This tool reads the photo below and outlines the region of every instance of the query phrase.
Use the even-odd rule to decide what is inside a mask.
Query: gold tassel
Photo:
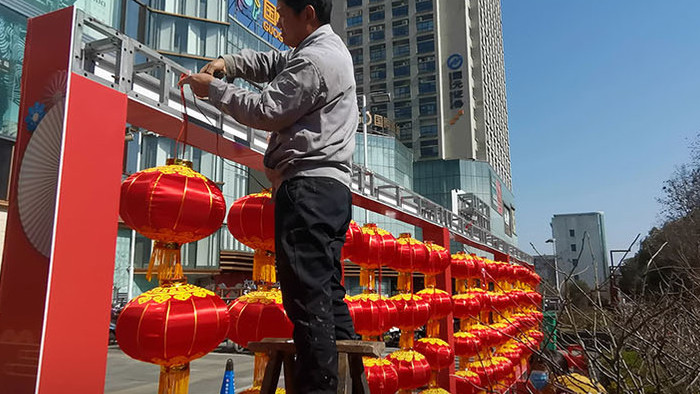
[[[254,253],[253,274],[252,278],[257,283],[262,284],[263,288],[268,288],[276,282],[275,259],[275,254],[266,250],[256,249]]]
[[[414,342],[414,331],[412,330],[408,330],[402,329],[401,331],[399,343],[399,348],[402,350],[409,350],[413,348]]]
[[[255,353],[254,362],[254,376],[253,387],[261,387],[263,380],[266,368],[269,361],[269,356],[265,353]]]
[[[427,337],[432,338],[439,338],[440,334],[440,322],[437,320],[429,320],[427,324],[426,333],[427,331]]]
[[[167,243],[156,241],[153,248],[146,276],[146,280],[150,281],[154,270],[157,272],[159,283],[162,284],[167,281],[172,281],[184,278],[181,262],[181,253],[180,244],[176,243]]]
[[[161,366],[158,394],[188,394],[189,376],[190,371],[189,367],[189,363],[182,365],[177,365],[169,367]]]
[[[397,282],[397,290],[401,293],[412,293],[412,272],[399,272]]]
[[[361,266],[360,277],[360,286],[362,287],[365,294],[370,294],[374,293],[375,287],[375,272],[373,269],[369,269]]]

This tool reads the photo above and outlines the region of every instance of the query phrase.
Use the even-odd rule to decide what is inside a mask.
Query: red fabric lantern
[[[479,316],[478,315],[482,309],[481,296],[477,293],[465,293],[452,296],[453,303],[454,316],[460,319]]]
[[[257,291],[251,292],[238,298],[229,306],[230,328],[227,337],[245,348],[249,342],[259,341],[266,337],[277,338],[283,338],[292,337],[293,325],[283,308],[281,292],[277,289],[266,291]]]
[[[150,280],[152,269],[157,268],[160,281],[182,278],[182,268],[180,262],[180,246],[207,237],[220,228],[225,214],[226,207],[223,195],[216,184],[201,174],[191,169],[191,163],[169,159],[168,165],[146,169],[131,175],[121,184],[120,215],[126,224],[144,236],[156,241],[148,268],[147,279]]]
[[[470,255],[462,251],[460,251],[451,256],[451,273],[454,278],[459,279],[469,279],[481,277],[481,260],[472,255]]]
[[[455,373],[456,381],[456,386],[457,394],[475,394],[480,391],[481,384],[481,380],[478,374],[471,371],[466,370],[464,371],[459,371]]]
[[[368,384],[372,394],[394,394],[398,389],[398,373],[392,362],[386,359],[363,357],[363,363]]]
[[[527,303],[539,309],[542,305],[542,295],[536,292],[526,292]]]
[[[462,331],[454,333],[454,350],[456,355],[462,357],[469,357],[477,354],[481,348],[481,344],[480,340],[477,336],[469,332]]]
[[[428,258],[425,260],[416,260],[415,270],[426,275],[438,275],[447,269],[450,265],[451,261],[451,257],[447,249],[430,241],[426,241],[425,246],[428,251]]]
[[[399,272],[410,272],[415,271],[417,267],[422,267],[428,265],[429,251],[425,244],[411,237],[410,233],[402,233],[398,239],[396,239],[397,246],[396,253],[394,258],[386,262],[387,266]]]
[[[362,231],[359,225],[352,219],[346,233],[346,237],[345,242],[341,250],[341,260],[349,259],[350,260],[354,260],[359,248],[360,243],[363,242],[363,238]]]
[[[452,364],[454,357],[454,352],[448,343],[438,338],[421,338],[415,343],[414,350],[415,350],[425,356],[428,361],[431,369],[436,370],[447,368]]]
[[[477,323],[469,328],[468,332],[469,332],[479,338],[482,348],[486,347],[490,347],[496,345],[500,340],[500,335],[494,335],[494,331],[490,329],[490,327]]]
[[[235,238],[244,244],[254,249],[259,249],[267,251],[274,252],[275,248],[274,233],[275,229],[274,212],[275,206],[269,191],[262,191],[264,192],[247,195],[240,198],[235,201],[229,210],[227,221],[228,229]]]
[[[448,293],[442,290],[433,288],[427,288],[420,291],[416,294],[428,302],[430,306],[430,313],[429,320],[437,320],[446,317],[451,313],[453,308],[452,299]]]
[[[229,323],[229,318],[226,304],[212,292],[199,287],[183,283],[175,283],[157,287],[138,296],[129,302],[121,312],[116,325],[116,338],[121,349],[132,358],[161,366],[159,392],[178,393],[186,393],[188,389],[189,375],[189,362],[205,355],[214,349],[225,339]]]
[[[429,382],[430,376],[430,366],[425,356],[413,350],[398,350],[388,355],[387,359],[393,363],[398,373],[399,389],[414,389],[425,385]]]
[[[390,298],[395,304],[397,311],[397,317],[396,326],[402,329],[408,330],[425,325],[429,319],[430,313],[430,307],[427,301],[419,296],[412,294],[399,294]]]
[[[395,257],[396,249],[396,239],[392,234],[385,230],[379,228],[374,224],[370,223],[364,225],[361,229],[361,242],[357,243],[353,242],[353,250],[351,260],[359,266],[370,269],[377,269],[391,261]]]
[[[361,294],[344,298],[353,320],[355,331],[362,336],[378,336],[392,328],[397,320],[397,310],[393,301],[376,294]]]

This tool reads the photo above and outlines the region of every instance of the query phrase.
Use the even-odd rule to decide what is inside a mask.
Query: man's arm
[[[226,76],[231,80],[236,77],[240,77],[252,82],[270,82],[283,70],[286,64],[286,52],[275,51],[263,52],[258,52],[247,49],[243,49],[238,54],[222,55],[225,65]]]
[[[240,123],[258,129],[270,131],[278,131],[291,125],[311,110],[318,103],[318,98],[321,93],[321,81],[316,67],[306,59],[297,58],[291,61],[285,70],[281,73],[259,93],[253,92],[219,80],[212,80],[209,85],[209,98],[210,102],[233,117]]]

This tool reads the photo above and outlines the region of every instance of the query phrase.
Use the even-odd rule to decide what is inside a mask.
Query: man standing
[[[277,265],[285,309],[294,325],[294,340],[297,350],[296,389],[302,393],[336,393],[338,381],[336,339],[351,339],[356,335],[344,298],[345,290],[341,284],[340,253],[351,217],[351,193],[349,189],[352,157],[355,145],[354,134],[359,120],[351,56],[342,41],[330,28],[331,0],[278,0],[279,21],[284,43],[293,48],[289,51],[261,53],[245,50],[235,55],[226,55],[208,64],[199,73],[186,77],[180,84],[189,84],[196,95],[209,98],[210,102],[245,125],[272,132],[264,158],[266,174],[272,183],[275,199],[275,237]],[[237,77],[256,82],[270,82],[259,94],[224,82],[212,76],[223,72],[229,80]]]

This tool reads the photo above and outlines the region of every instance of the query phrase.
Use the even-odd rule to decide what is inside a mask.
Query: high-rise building
[[[399,128],[398,139],[413,150],[417,160],[456,159],[485,161],[490,164],[508,189],[512,189],[505,83],[505,74],[500,5],[500,0],[474,0],[458,2],[427,0],[345,0],[335,4],[332,20],[333,27],[345,40],[353,57],[359,95],[364,94],[370,98],[370,112],[381,114],[393,120]],[[392,102],[372,103],[372,95],[385,92],[392,94]]]
[[[458,2],[430,0],[345,0],[335,3],[331,22],[335,31],[344,38],[353,57],[358,96],[366,95],[370,112],[391,119],[390,123],[398,127],[395,137],[414,152],[414,190],[439,204],[458,212],[473,210],[475,205],[481,206],[473,225],[493,234],[509,243],[517,245],[515,226],[515,205],[512,189],[500,0],[473,0]],[[385,94],[391,94],[391,100],[372,100]]]
[[[610,273],[604,221],[604,214],[600,212],[591,212],[589,213],[555,214],[551,220],[552,234],[555,244],[555,251],[556,265],[562,286],[565,286],[565,281],[583,281],[591,291],[598,289],[603,299],[608,299],[609,291],[609,279]],[[592,295],[596,296],[598,292],[594,291]]]

